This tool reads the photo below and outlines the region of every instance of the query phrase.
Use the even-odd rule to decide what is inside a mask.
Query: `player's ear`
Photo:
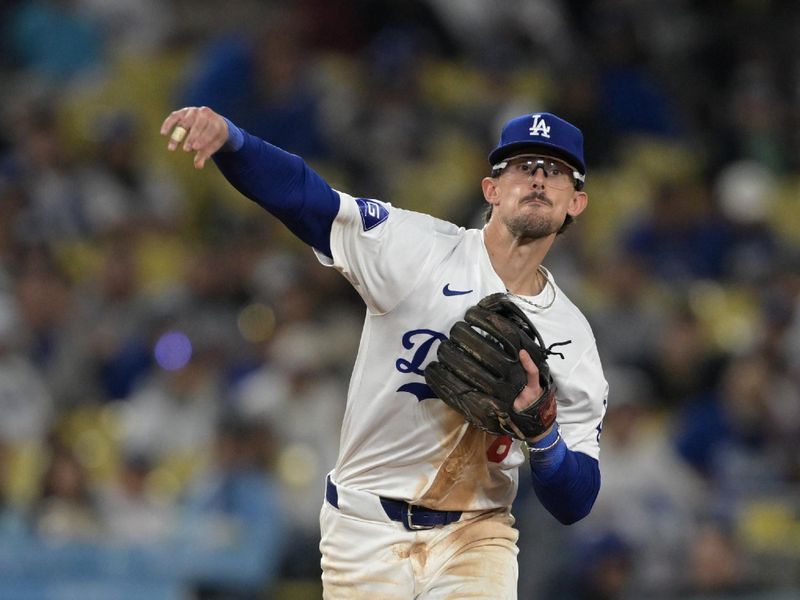
[[[498,191],[497,184],[497,179],[490,177],[484,177],[481,182],[481,184],[485,200],[492,205],[497,204]]]
[[[575,191],[567,209],[567,213],[573,217],[576,217],[583,212],[588,204],[588,195],[582,191]]]

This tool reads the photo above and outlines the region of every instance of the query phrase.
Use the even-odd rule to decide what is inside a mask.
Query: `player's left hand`
[[[202,169],[206,161],[227,142],[229,133],[227,123],[223,117],[207,107],[186,107],[172,112],[163,122],[160,131],[161,135],[170,136],[167,149],[174,152],[182,142],[182,149],[186,152],[195,152],[194,163],[195,168]]]

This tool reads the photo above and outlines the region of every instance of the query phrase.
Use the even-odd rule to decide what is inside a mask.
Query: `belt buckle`
[[[433,529],[436,525],[415,525],[412,520],[413,518],[413,505],[406,503],[405,510],[405,522],[406,528],[412,531],[425,530]]]

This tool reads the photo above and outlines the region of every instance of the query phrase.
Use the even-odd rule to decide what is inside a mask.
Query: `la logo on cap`
[[[540,114],[532,114],[533,122],[529,130],[531,136],[540,136],[546,138],[550,138],[550,128],[543,119]]]

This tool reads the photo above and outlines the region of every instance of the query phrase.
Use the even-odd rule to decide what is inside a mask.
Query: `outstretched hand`
[[[161,135],[170,136],[167,149],[174,152],[180,145],[185,152],[195,152],[193,163],[196,169],[202,169],[206,161],[228,141],[228,128],[227,123],[223,117],[207,107],[186,107],[171,113],[163,122],[160,131]],[[186,132],[184,137],[180,140],[180,135],[174,135],[175,127],[182,127]]]

